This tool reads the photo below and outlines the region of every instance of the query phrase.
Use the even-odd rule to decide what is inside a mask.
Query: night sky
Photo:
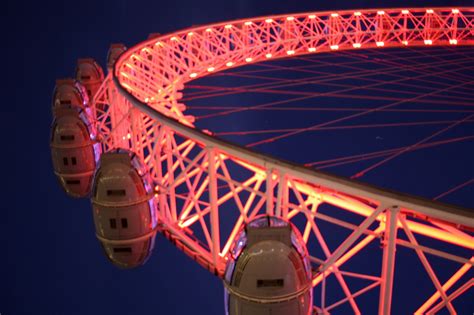
[[[0,315],[34,314],[224,314],[222,283],[175,248],[162,237],[158,235],[153,255],[145,266],[132,270],[120,270],[109,264],[103,255],[94,231],[90,201],[69,199],[59,185],[54,175],[50,158],[49,139],[51,116],[51,98],[56,78],[73,77],[77,58],[92,57],[105,66],[106,53],[111,43],[122,42],[129,46],[147,38],[149,33],[165,33],[196,25],[255,16],[287,13],[394,6],[394,1],[306,1],[239,0],[235,1],[202,0],[148,1],[8,1],[2,7],[3,47],[3,66],[8,68],[2,79],[2,136],[7,140],[2,149],[2,163],[8,175],[4,182],[2,210],[5,216],[0,221],[0,236],[6,249],[0,256]],[[425,191],[417,186],[405,191],[431,197],[474,176],[472,164],[457,167],[458,174],[448,178],[445,185],[430,186],[429,180]],[[472,185],[461,193],[443,200],[472,208],[474,204]],[[474,6],[474,1],[430,1],[430,6]],[[464,162],[474,157],[472,141],[459,147],[455,154],[464,155]],[[396,7],[414,7],[426,5],[426,1],[397,1]],[[458,134],[473,135],[472,123],[470,129],[462,130]],[[473,305],[462,308],[466,315],[474,310]],[[374,176],[365,180],[375,183],[381,179]],[[444,153],[444,159],[450,160],[453,151]],[[286,151],[280,156],[291,160],[291,154]],[[387,187],[398,188],[397,184],[386,183]],[[298,162],[312,160],[295,157]],[[339,174],[345,174],[353,170],[340,170]],[[271,146],[261,150],[271,153]]]

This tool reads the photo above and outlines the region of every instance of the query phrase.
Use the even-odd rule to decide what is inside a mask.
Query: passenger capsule
[[[89,58],[79,59],[77,64],[76,73],[76,79],[82,83],[86,88],[89,99],[92,101],[104,80],[104,74],[102,69],[100,65],[93,59]]]
[[[156,204],[153,192],[151,179],[145,167],[140,161],[139,157],[132,153],[124,150],[117,150],[102,155],[99,167],[95,176],[92,200],[94,221],[96,229],[96,234],[101,243],[106,255],[112,263],[121,268],[132,268],[144,264],[150,255],[154,246],[157,224]]]
[[[75,197],[84,197],[88,196],[91,190],[92,180],[101,151],[100,145],[96,140],[96,134],[94,126],[91,123],[91,113],[87,103],[87,97],[81,85],[72,80],[59,80],[54,93],[53,102],[53,110],[54,118],[51,131],[50,145],[54,170],[63,188],[68,195]]]
[[[53,114],[56,109],[69,108],[84,108],[88,106],[89,100],[85,88],[79,82],[72,79],[61,79],[56,81],[56,85],[53,94],[52,108]]]
[[[113,70],[113,67],[116,61],[120,56],[127,49],[125,45],[121,43],[115,43],[110,46],[107,57],[107,66],[109,70],[109,72]]]
[[[308,254],[305,245],[299,232],[292,224],[276,217],[264,216],[256,219],[248,224],[238,235],[229,255],[224,277],[226,314],[237,315],[309,315],[312,311],[312,273]]]

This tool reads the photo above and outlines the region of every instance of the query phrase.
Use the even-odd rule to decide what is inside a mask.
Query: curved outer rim
[[[158,37],[150,38],[135,45],[126,50],[116,61],[114,65],[114,74],[116,69],[116,65],[126,56],[130,55],[134,50],[147,44],[166,39],[178,34],[183,34],[192,31],[209,28],[226,25],[227,24],[234,24],[243,23],[247,21],[264,20],[268,18],[276,19],[280,19],[292,16],[296,18],[310,15],[323,16],[335,13],[342,15],[352,14],[358,11],[371,14],[376,13],[379,11],[383,11],[387,13],[399,12],[406,9],[410,11],[410,13],[417,12],[426,12],[427,8],[424,7],[420,8],[412,8],[400,7],[398,8],[388,8],[366,9],[337,10],[327,11],[312,11],[292,13],[268,16],[259,16],[235,20],[212,23],[213,24],[197,25],[171,32],[165,34]],[[464,12],[474,12],[474,7],[431,7],[429,8],[435,11],[457,9]]]
[[[197,25],[166,33],[157,37],[151,37],[132,46],[123,52],[115,61],[113,67],[113,77],[115,77],[118,70],[117,65],[120,65],[122,60],[128,57],[136,50],[150,44],[169,39],[180,34],[186,34],[193,31],[203,30],[203,29],[223,26],[227,24],[235,24],[244,23],[248,21],[258,21],[270,18],[275,19],[282,19],[291,16],[295,18],[304,17],[311,15],[322,16],[328,15],[335,13],[342,15],[352,14],[358,11],[371,14],[377,13],[379,11],[383,11],[387,13],[399,12],[407,8],[403,7],[398,8],[389,8],[367,9],[340,10],[326,11],[318,11],[316,12],[312,11],[282,14],[273,16],[259,16],[235,20],[225,21],[202,25]],[[408,8],[411,14],[412,13],[426,12],[426,8]],[[474,7],[456,7],[456,9],[465,12],[474,12]],[[455,8],[441,7],[430,8],[435,11],[446,10],[450,10]],[[278,59],[277,57],[270,59],[273,60]],[[415,47],[415,45],[410,45],[410,47]],[[431,46],[437,46],[435,43]],[[350,50],[346,48],[342,50]],[[192,81],[197,79],[189,80],[187,81]],[[213,73],[219,72],[218,70]],[[422,45],[423,48],[426,45]],[[288,56],[282,57],[287,58]]]
[[[123,96],[135,107],[148,115],[163,125],[170,128],[179,134],[200,143],[206,147],[219,149],[229,155],[267,169],[277,169],[284,170],[287,174],[330,189],[350,195],[357,195],[372,199],[380,200],[385,205],[398,207],[402,210],[453,224],[470,229],[474,228],[474,210],[428,199],[379,187],[325,172],[316,170],[258,152],[207,134],[200,129],[189,127],[149,106],[130,93],[121,85],[117,75],[120,64],[136,50],[154,42],[166,39],[171,36],[215,26],[222,26],[226,24],[235,24],[269,18],[275,19],[290,16],[298,17],[313,14],[318,16],[335,13],[342,15],[351,14],[359,10],[345,10],[341,11],[311,12],[244,19],[211,24],[185,29],[162,36],[146,40],[132,47],[122,54],[115,63],[112,75],[114,84],[119,92]],[[380,9],[360,10],[365,13],[372,13],[382,10],[388,13],[398,11],[406,8],[397,9]],[[474,12],[474,8],[457,7],[460,11],[469,12]],[[412,12],[425,12],[426,8],[417,8],[413,9],[407,8]],[[409,47],[426,46],[416,42]],[[451,8],[431,8],[435,10],[451,10]],[[193,81],[186,77],[183,82]],[[242,66],[237,63],[235,67]],[[215,73],[222,70],[216,69]],[[370,48],[369,44],[365,47]],[[348,49],[344,48],[339,51]]]

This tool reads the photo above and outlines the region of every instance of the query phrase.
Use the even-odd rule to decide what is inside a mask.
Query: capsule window
[[[66,167],[68,164],[68,159],[69,158],[65,157],[63,159],[63,163]]]
[[[73,141],[75,138],[75,136],[73,135],[61,135],[60,137],[61,141]]]
[[[88,80],[92,77],[85,75],[84,75],[80,77],[82,78],[80,79],[84,80]]]
[[[122,189],[117,189],[115,190],[107,190],[107,196],[125,196],[126,194],[126,190]]]
[[[78,185],[80,184],[80,180],[66,180],[66,184],[69,185]]]
[[[110,225],[111,229],[116,229],[116,219],[113,218],[113,219],[108,220],[110,221]]]
[[[132,252],[132,248],[130,247],[116,247],[114,248],[113,249],[114,253],[130,253]]]
[[[60,103],[62,105],[70,105],[71,104],[71,100],[61,100]]]
[[[72,165],[76,165],[77,163],[76,157],[72,157],[71,160]]]
[[[122,228],[128,228],[128,222],[127,218],[122,218],[121,220]]]
[[[258,288],[271,287],[283,287],[284,285],[284,279],[258,279],[257,282],[257,286]]]

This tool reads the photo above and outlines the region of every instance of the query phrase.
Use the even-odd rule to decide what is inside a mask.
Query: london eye
[[[472,307],[474,229],[473,198],[459,205],[439,201],[444,197],[473,185],[472,154],[467,150],[474,120],[472,90],[473,81],[474,7],[347,10],[266,16],[193,27],[163,35],[156,34],[128,49],[123,43],[110,45],[106,72],[92,59],[79,59],[74,77],[58,80],[53,94],[51,147],[54,170],[64,190],[73,197],[90,198],[97,238],[108,260],[120,268],[136,268],[148,261],[159,233],[198,264],[222,280],[226,314],[368,314],[457,312]],[[460,168],[469,169],[458,176],[463,180],[446,185],[433,196],[416,196],[417,189],[428,181],[450,182],[444,175]],[[462,150],[440,165],[422,151],[457,144]],[[414,154],[417,164],[405,174],[382,173],[381,168]],[[427,290],[416,289],[416,281],[403,276],[408,268],[423,276],[429,285]],[[383,147],[387,128],[399,130],[390,147]],[[335,134],[345,139],[343,149]]]

